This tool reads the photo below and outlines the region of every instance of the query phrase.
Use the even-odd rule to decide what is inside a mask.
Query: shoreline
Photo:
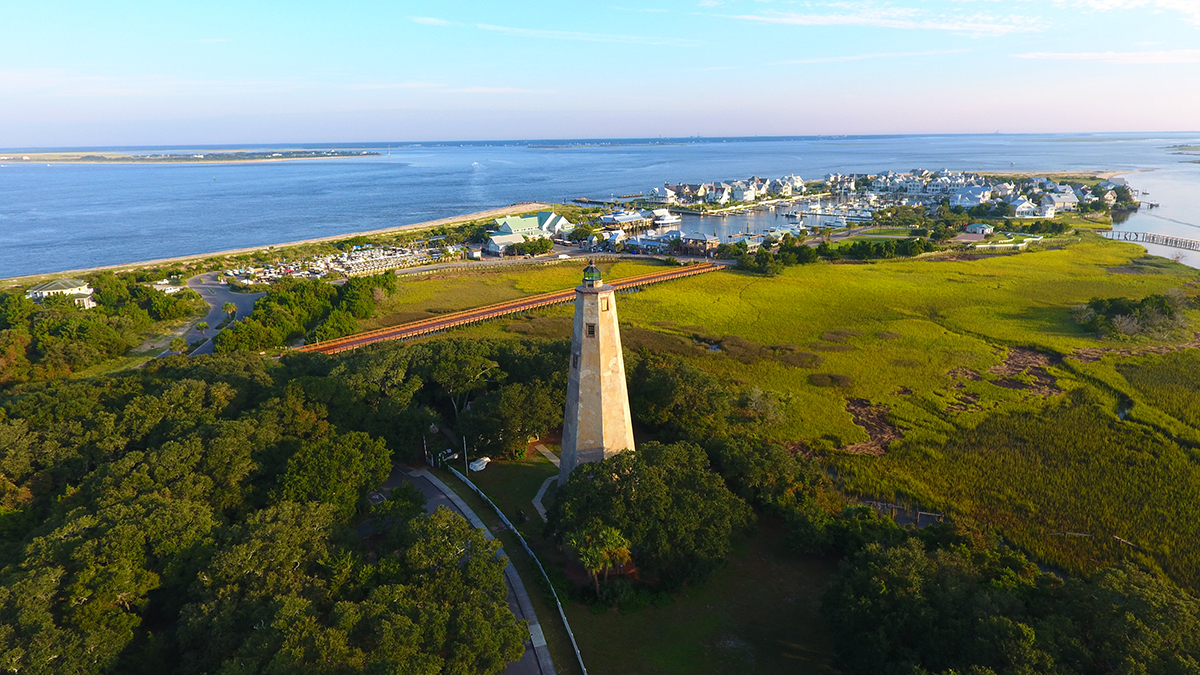
[[[219,159],[209,160],[205,159],[175,160],[145,160],[141,161],[120,159],[84,161],[77,159],[54,159],[48,158],[24,160],[4,160],[3,167],[24,165],[31,166],[42,164],[71,165],[120,165],[124,166],[137,165],[224,165],[319,160],[351,159],[380,156],[378,155],[341,155],[321,157],[291,157],[240,159]]]
[[[376,235],[426,229],[463,222],[549,209],[551,204],[539,202],[522,202],[499,208],[417,223],[373,230],[347,233],[301,240],[180,256],[91,267],[24,275],[0,279],[0,285],[9,286],[21,284],[26,281],[48,277],[147,267],[248,253],[273,248],[282,248],[335,241],[360,236]]]

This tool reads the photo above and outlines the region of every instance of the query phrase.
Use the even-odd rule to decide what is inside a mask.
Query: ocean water
[[[1117,170],[1162,207],[1135,214],[1119,228],[1200,239],[1200,164],[1188,163],[1169,146],[1200,143],[1200,133],[1179,134],[1006,135],[703,139],[353,146],[383,152],[381,156],[265,163],[146,165],[43,164],[0,161],[0,278],[257,246],[404,225],[527,201],[560,202],[583,196],[598,198],[638,192],[665,182],[698,182],[795,173],[811,180],[832,172],[908,171],[915,168],[994,171]],[[746,228],[745,220],[708,218],[685,223],[689,228],[726,234]],[[1183,252],[1185,262],[1200,267],[1200,254],[1154,247],[1154,254],[1173,256]]]

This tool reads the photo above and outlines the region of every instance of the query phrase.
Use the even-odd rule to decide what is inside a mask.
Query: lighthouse
[[[564,421],[559,479],[559,485],[565,484],[572,470],[580,464],[599,461],[623,452],[635,450],[615,298],[615,288],[603,283],[600,270],[592,263],[584,271],[583,282],[576,289],[573,334]]]

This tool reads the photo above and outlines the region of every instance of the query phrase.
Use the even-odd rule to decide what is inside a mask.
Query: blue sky
[[[0,147],[656,136],[1199,130],[1200,126],[1200,0],[989,0],[826,2],[735,0],[552,2],[268,2],[209,0],[203,3],[15,1],[0,0]]]

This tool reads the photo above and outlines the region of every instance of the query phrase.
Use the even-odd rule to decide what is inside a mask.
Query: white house
[[[802,194],[806,189],[805,184],[802,178],[794,174],[792,175],[784,176],[782,179],[783,182],[790,183],[792,192],[796,194]]]
[[[1005,182],[992,186],[993,193],[999,197],[1005,198],[1010,196],[1015,193],[1016,189],[1015,185],[1009,182]]]
[[[1014,209],[1014,218],[1035,218],[1039,216],[1039,209],[1031,202],[1026,199],[1022,198],[1011,202]]]
[[[1041,201],[1042,206],[1052,206],[1057,212],[1078,211],[1079,200],[1072,192],[1066,193],[1057,193],[1047,194]]]
[[[666,186],[662,187],[656,187],[649,190],[645,193],[646,200],[652,203],[663,204],[673,204],[677,203],[677,195],[675,191],[669,187]]]
[[[1055,217],[1056,213],[1056,209],[1054,205],[1050,203],[1043,202],[1040,207],[1039,212],[1041,216],[1047,218],[1051,218]]]
[[[66,295],[72,297],[76,305],[83,309],[95,308],[96,304],[93,299],[94,291],[87,282],[70,278],[63,278],[36,285],[26,291],[26,297],[36,302],[55,295]]]
[[[963,187],[956,190],[950,201],[951,206],[962,206],[968,208],[981,205],[991,199],[991,191],[990,187],[974,186],[969,187]]]
[[[994,227],[990,225],[981,223],[967,225],[965,232],[969,234],[986,235],[994,233]]]
[[[941,176],[930,181],[927,186],[927,191],[932,194],[942,194],[950,192],[951,186],[951,181],[949,177]]]
[[[771,181],[769,185],[768,192],[782,196],[791,196],[793,193],[793,188],[791,183],[784,179],[777,179]]]
[[[720,205],[728,203],[733,197],[733,191],[731,186],[725,183],[716,183],[707,192],[705,199],[706,203],[714,203]]]
[[[757,197],[757,192],[753,186],[741,181],[733,183],[732,197],[734,201],[745,202],[753,202]]]
[[[492,234],[484,246],[484,250],[495,255],[501,255],[508,246],[526,241],[527,237],[521,234]]]

